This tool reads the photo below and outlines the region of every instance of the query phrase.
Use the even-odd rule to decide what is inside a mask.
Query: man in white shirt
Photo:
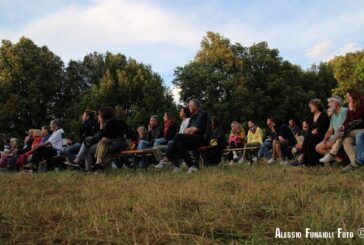
[[[32,155],[30,162],[24,166],[24,169],[30,169],[37,170],[39,162],[43,159],[47,159],[57,155],[61,153],[63,150],[63,136],[64,132],[62,128],[60,128],[60,124],[58,120],[52,120],[50,123],[50,128],[52,132],[52,134],[48,140],[43,144],[40,144],[36,146]]]

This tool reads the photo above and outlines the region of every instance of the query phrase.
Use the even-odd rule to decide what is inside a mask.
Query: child
[[[230,134],[228,144],[229,142],[229,148],[232,149],[245,147],[244,146],[245,132],[241,125],[241,124],[236,121],[233,121],[231,124],[231,132]],[[240,157],[241,159],[241,152],[239,151],[233,151],[229,156],[230,163],[228,164],[232,165],[239,160]]]

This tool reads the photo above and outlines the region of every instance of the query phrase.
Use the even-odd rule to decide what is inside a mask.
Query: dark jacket
[[[174,140],[174,139],[176,135],[178,130],[177,127],[175,123],[171,123],[168,127],[169,128],[165,131],[164,136],[164,138],[167,142],[173,140]]]
[[[290,146],[294,146],[297,142],[296,139],[291,130],[286,124],[281,124],[283,125],[280,125],[277,131],[277,136],[280,136],[287,140]]]
[[[84,122],[83,122],[82,126],[80,130],[80,134],[79,141],[81,144],[85,139],[86,137],[93,136],[99,131],[99,127],[98,123],[96,119],[90,119]]]
[[[163,138],[163,133],[164,135],[163,129],[162,127],[158,125],[157,127],[153,128],[149,128],[148,131],[148,137],[149,145],[147,146],[153,146],[156,139],[161,138]]]

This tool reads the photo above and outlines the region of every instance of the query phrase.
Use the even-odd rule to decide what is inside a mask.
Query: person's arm
[[[334,134],[334,129],[330,126],[325,135],[323,140],[325,141],[323,142],[327,142],[330,138],[330,136]]]

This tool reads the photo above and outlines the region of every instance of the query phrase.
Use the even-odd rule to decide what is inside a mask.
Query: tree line
[[[128,123],[134,127],[146,124],[151,114],[161,115],[166,111],[177,112],[177,106],[174,102],[171,91],[165,85],[160,75],[153,71],[151,67],[119,53],[115,54],[109,52],[102,54],[95,52],[87,55],[81,60],[71,60],[66,66],[60,58],[45,46],[39,47],[30,38],[22,37],[16,44],[3,39],[0,50],[0,136],[23,136],[25,131],[29,128],[47,125],[52,118],[60,119],[66,132],[77,137],[81,113],[87,108],[96,109],[105,104],[122,108],[127,107],[133,112],[127,118]],[[313,97],[324,100],[333,93],[343,96],[349,87],[364,87],[364,50],[336,57],[328,62],[322,62],[305,70],[281,57],[278,50],[270,48],[267,42],[256,43],[249,47],[245,47],[239,43],[232,44],[229,39],[209,31],[201,42],[200,49],[193,60],[184,66],[175,68],[173,84],[181,90],[181,104],[185,103],[192,98],[200,98],[204,108],[209,110],[221,120],[226,128],[232,120],[244,121],[253,119],[262,124],[267,115],[278,116],[282,119],[294,118],[302,119],[308,116],[307,102]]]

